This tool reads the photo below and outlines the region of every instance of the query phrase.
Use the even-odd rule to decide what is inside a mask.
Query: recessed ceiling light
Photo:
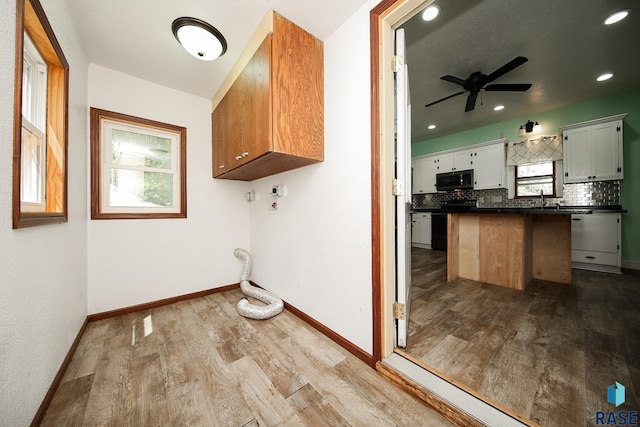
[[[604,22],[605,25],[611,25],[616,23],[622,20],[628,16],[629,12],[629,10],[624,10],[615,13],[606,18]]]
[[[605,81],[613,77],[613,74],[611,73],[606,73],[597,77],[597,81],[601,82],[604,81]]]
[[[429,130],[432,130],[436,128],[436,125],[434,124],[430,124],[428,127]]]
[[[426,21],[430,21],[434,19],[438,16],[440,9],[441,8],[437,5],[431,5],[425,9],[422,15],[422,19]]]
[[[499,111],[504,109],[505,108],[504,105],[498,105],[494,107],[494,111]]]

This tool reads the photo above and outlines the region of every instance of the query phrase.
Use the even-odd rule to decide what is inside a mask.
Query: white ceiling
[[[636,0],[562,0],[434,0],[442,8],[440,16],[429,25],[417,17],[405,23],[412,98],[412,138],[414,142],[517,117],[528,117],[534,120],[537,113],[582,101],[640,87],[640,9]],[[87,57],[90,62],[210,100],[228,74],[257,27],[269,9],[274,9],[323,41],[330,35],[367,0],[67,0]],[[462,90],[456,85],[439,79],[448,74],[465,79],[475,70],[488,74],[520,54],[530,61],[492,83],[532,83],[533,87],[527,92],[480,92],[474,111],[464,113],[466,94],[427,108],[423,105]],[[207,21],[223,33],[228,43],[228,50],[222,57],[210,62],[199,61],[189,55],[174,38],[171,28],[172,20],[182,16],[191,16]],[[633,10],[628,18],[615,26],[603,27],[602,20],[612,12],[624,8]],[[615,77],[608,82],[596,84],[595,77],[605,71],[615,72]],[[499,102],[506,108],[498,113],[492,109]],[[438,127],[431,132],[425,128],[434,122]]]
[[[528,117],[534,120],[536,113],[640,87],[640,11],[637,0],[603,0],[597,1],[571,0],[435,0],[441,7],[440,17],[428,24],[417,15],[405,24],[412,108],[412,142],[419,141],[518,117]],[[528,92],[480,92],[474,111],[464,112],[467,94],[460,95],[431,107],[424,107],[428,103],[463,90],[460,86],[439,79],[446,74],[465,79],[474,71],[489,74],[517,56],[526,56],[529,61],[492,83],[533,83]],[[630,15],[618,24],[606,27],[601,23],[610,13],[622,9],[632,9]],[[606,71],[615,73],[614,79],[597,84],[595,78]],[[506,108],[498,113],[492,110],[496,104],[503,104]],[[431,131],[426,128],[432,122],[438,127]]]
[[[79,32],[79,36],[89,62],[204,98],[211,99],[228,74],[269,9],[273,9],[323,41],[332,33],[367,0],[130,0],[66,0]],[[188,54],[174,38],[171,28],[172,20],[184,16],[199,18],[216,27],[224,36],[228,44],[228,50],[223,56],[211,62],[199,61]]]

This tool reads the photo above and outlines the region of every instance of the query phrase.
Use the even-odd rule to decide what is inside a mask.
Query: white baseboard
[[[622,260],[622,268],[638,270],[640,270],[640,261],[632,260]]]

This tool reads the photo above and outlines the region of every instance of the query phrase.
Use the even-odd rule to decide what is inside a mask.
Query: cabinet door
[[[421,194],[426,192],[425,181],[425,166],[424,158],[419,158],[412,160],[412,194]]]
[[[437,172],[436,165],[437,167],[436,158],[437,157],[432,156],[424,158],[423,169],[423,174],[425,193],[436,193],[436,174]]]
[[[474,189],[478,190],[482,189],[505,188],[505,166],[506,162],[504,144],[500,143],[479,148],[473,153],[474,169]]]
[[[620,214],[606,213],[593,213],[595,214],[576,215],[572,215],[572,225],[571,229],[572,237],[572,250],[595,252],[617,253],[619,248],[618,233],[618,229]]]
[[[412,242],[425,245],[431,245],[431,213],[419,213],[414,215],[414,226],[412,236]]]
[[[272,35],[268,35],[254,54],[234,84],[241,94],[242,102],[242,108],[241,127],[236,129],[242,136],[242,147],[233,156],[238,165],[246,163],[270,151],[272,143],[270,112],[270,64]]]
[[[563,137],[564,138],[563,145],[563,159],[565,171],[565,182],[582,182],[589,181],[591,176],[591,154],[590,133],[589,128],[580,128],[565,131]]]
[[[621,122],[612,122],[591,126],[591,151],[592,161],[591,180],[603,180],[620,179],[622,178],[620,157],[619,152],[621,149]]]
[[[454,171],[460,171],[464,170],[473,169],[473,152],[470,150],[463,150],[465,151],[456,152],[454,156]]]
[[[454,170],[454,161],[455,157],[454,154],[448,154],[444,155],[436,156],[436,173],[442,173],[449,172]]]
[[[242,146],[242,135],[238,132],[233,132],[234,128],[234,124],[240,111],[241,103],[239,99],[239,91],[234,91],[232,87],[223,98],[212,113],[212,164],[214,177],[221,175],[235,167],[236,163],[233,157],[236,153],[240,151]]]

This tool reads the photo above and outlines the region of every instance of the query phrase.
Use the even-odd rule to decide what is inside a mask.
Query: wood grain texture
[[[548,215],[544,216],[538,215],[533,218],[533,278],[569,284],[571,284],[571,224],[570,215]]]
[[[631,385],[626,409],[633,410],[638,404],[637,386],[640,382],[639,334],[640,314],[636,306],[640,298],[640,273],[628,271],[623,275],[574,270],[571,286],[535,279],[523,291],[460,278],[447,283],[446,258],[443,252],[414,248],[412,254],[412,284],[414,288],[406,353],[432,370],[523,417],[545,426],[593,425],[595,410],[607,410],[606,387],[615,381]]]
[[[479,244],[479,257],[480,273],[479,280],[490,283],[522,290],[526,285],[524,281],[524,235],[525,231],[523,215],[509,215],[499,214],[497,215],[482,215],[480,219]]]
[[[262,321],[243,318],[236,313],[235,305],[242,295],[238,289],[90,322],[65,377],[44,417],[44,425],[173,425],[216,426],[299,425],[420,425],[441,426],[450,425],[426,406],[390,383],[357,358],[286,310],[274,318]]]
[[[266,37],[212,113],[213,177],[248,181],[324,161],[324,66],[323,43],[299,27],[278,14],[273,12],[273,32]]]
[[[273,131],[274,151],[286,153],[319,161],[324,160],[324,51],[322,42],[292,22],[275,13],[274,22],[271,84],[273,108]]]

